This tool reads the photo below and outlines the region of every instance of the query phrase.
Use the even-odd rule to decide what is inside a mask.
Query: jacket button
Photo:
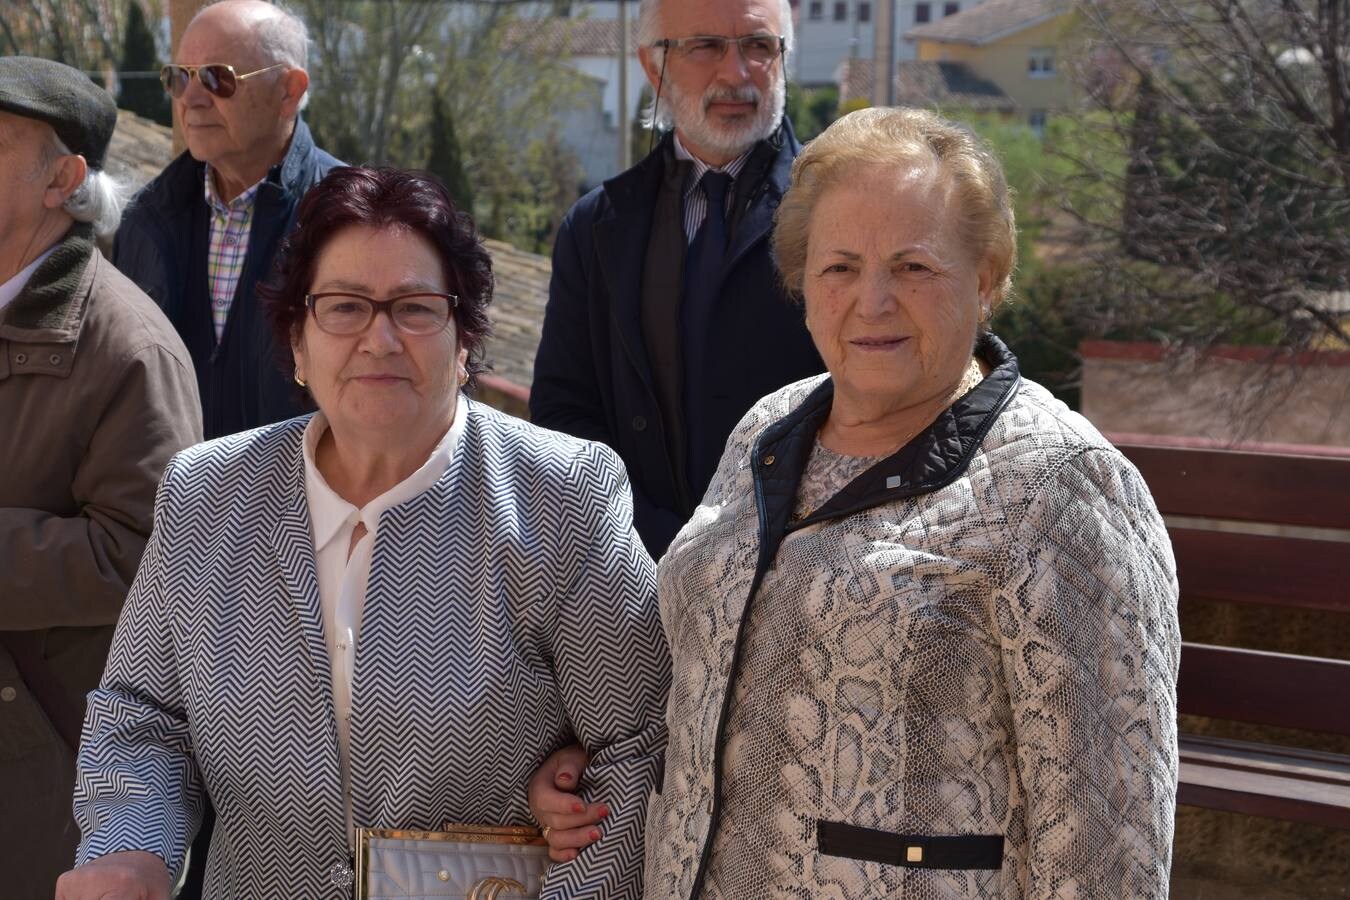
[[[765,466],[772,466],[776,461],[776,457],[772,454],[763,458],[762,463]]]
[[[646,430],[648,422],[644,416],[639,415],[634,417],[631,421],[632,428],[636,431],[641,432]]]
[[[19,353],[15,355],[15,360],[18,365],[22,365],[26,364],[28,358],[26,353]]]
[[[52,354],[49,358],[49,363],[54,366],[61,364],[62,357],[58,354]]]
[[[17,692],[15,688],[11,686],[6,686],[0,690],[0,701],[7,702],[11,702],[17,698]]]

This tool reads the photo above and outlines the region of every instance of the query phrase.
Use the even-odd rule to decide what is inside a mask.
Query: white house
[[[875,30],[878,8],[884,0],[798,0],[796,26],[797,50],[793,62],[793,74],[796,81],[805,86],[820,86],[839,83],[840,69],[845,60],[852,58],[872,59],[875,42]],[[916,26],[941,19],[980,4],[984,0],[890,0],[895,3],[893,57],[896,62],[912,60],[915,55],[914,44],[903,39],[905,32]]]

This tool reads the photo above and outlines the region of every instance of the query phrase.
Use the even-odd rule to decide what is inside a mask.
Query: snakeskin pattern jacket
[[[733,433],[709,491],[658,567],[658,596],[673,663],[664,781],[649,802],[645,863],[648,898],[947,900],[951,898],[1166,898],[1177,778],[1175,685],[1180,651],[1174,558],[1163,524],[1139,472],[1081,417],[1019,374],[1015,358],[995,337],[984,335],[976,351],[993,371],[902,450],[867,467],[810,511],[794,502],[833,394],[828,375],[793,384],[758,402]]]
[[[571,863],[552,867],[541,898],[639,898],[645,801],[659,775],[669,666],[655,602],[654,566],[633,529],[631,496],[622,464],[608,447],[543,430],[470,401],[464,434],[445,473],[429,490],[383,512],[375,543],[353,680],[350,742],[352,807],[357,826],[435,830],[444,823],[529,824],[525,782],[549,752],[577,739],[597,755],[587,770],[587,789],[614,809],[600,841]],[[90,696],[78,763],[74,810],[82,831],[79,862],[126,848],[154,852],[176,873],[200,820],[204,789],[218,810],[203,891],[209,898],[350,898],[352,889],[331,684],[305,490],[301,418],[196,446],[174,457],[160,485],[150,542],[118,625],[101,685]]]

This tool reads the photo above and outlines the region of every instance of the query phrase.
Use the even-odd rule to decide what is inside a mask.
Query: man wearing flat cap
[[[275,344],[254,289],[269,276],[276,248],[292,228],[298,205],[305,192],[339,162],[316,145],[300,113],[308,92],[306,26],[297,18],[264,0],[221,0],[202,9],[185,28],[174,63],[163,68],[162,79],[184,132],[187,150],[141,191],[129,206],[114,243],[113,262],[163,308],[193,355],[203,407],[205,437],[213,438],[290,418],[307,411],[301,390],[275,364]]]
[[[57,876],[70,865],[79,835],[71,813],[73,762],[87,692],[98,683],[114,626],[149,534],[156,483],[172,454],[200,439],[200,409],[190,357],[161,310],[97,252],[94,236],[112,231],[120,215],[118,190],[102,167],[117,115],[112,98],[81,73],[57,62],[25,57],[0,57],[0,807],[0,895],[15,900],[52,897]]]

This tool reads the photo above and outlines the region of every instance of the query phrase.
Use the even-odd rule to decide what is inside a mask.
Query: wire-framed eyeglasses
[[[736,44],[743,59],[748,63],[758,65],[768,65],[786,51],[786,40],[783,35],[753,34],[739,37],[731,37],[715,35],[697,35],[681,38],[667,38],[654,42],[653,46],[672,51],[682,58],[694,63],[709,64],[720,62],[725,57],[729,45]]]
[[[438,333],[446,328],[459,301],[457,295],[435,292],[414,292],[400,295],[381,301],[362,295],[348,292],[323,292],[306,295],[305,302],[319,328],[326,333],[338,336],[348,336],[361,333],[369,326],[377,312],[385,312],[399,331],[412,335],[428,335]]]
[[[163,87],[170,96],[177,98],[182,96],[194,76],[198,78],[204,89],[213,95],[223,99],[231,97],[236,91],[239,82],[263,73],[284,67],[286,63],[278,63],[267,67],[240,75],[235,72],[233,66],[225,64],[184,65],[172,64],[161,67],[160,77]]]

